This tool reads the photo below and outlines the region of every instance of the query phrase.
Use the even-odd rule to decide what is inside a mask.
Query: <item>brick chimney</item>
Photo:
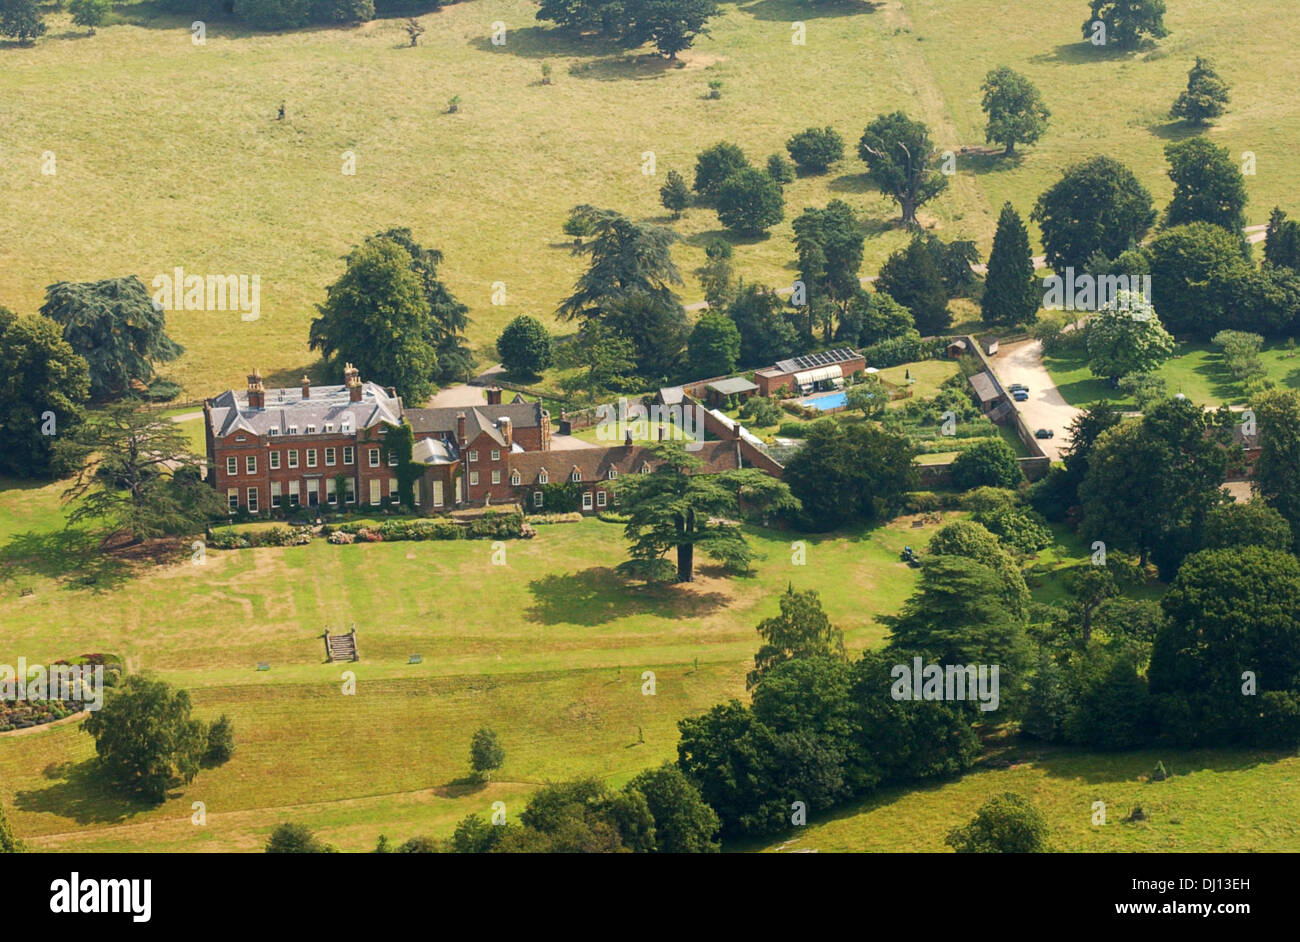
[[[350,401],[355,402],[360,402],[362,398],[362,385],[359,372],[350,362],[345,364],[344,374],[344,385],[348,389]]]
[[[513,444],[512,431],[512,425],[509,417],[503,416],[498,419],[499,427],[505,440],[506,449],[509,450]]]
[[[301,380],[301,384],[302,400],[310,399],[310,379],[305,373]]]
[[[247,376],[248,388],[248,400],[250,408],[260,411],[265,410],[265,391],[260,372],[257,368]]]
[[[490,405],[500,405],[502,402],[502,391],[501,387],[491,386],[486,388],[487,403]]]
[[[457,416],[457,445],[462,448],[467,444],[466,433],[466,416],[464,412],[459,412]]]

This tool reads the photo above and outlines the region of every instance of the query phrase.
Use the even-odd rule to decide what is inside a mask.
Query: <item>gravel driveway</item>
[[[1055,438],[1038,441],[1045,454],[1054,460],[1059,460],[1061,452],[1069,445],[1069,426],[1080,410],[1070,405],[1063,399],[1043,363],[1041,341],[1028,340],[1010,344],[1002,344],[997,356],[990,358],[996,374],[1004,389],[1014,382],[1028,386],[1029,396],[1028,401],[1011,403],[1020,413],[1031,432],[1044,427],[1055,432]]]

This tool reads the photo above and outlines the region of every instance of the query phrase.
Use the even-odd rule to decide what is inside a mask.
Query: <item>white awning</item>
[[[832,365],[801,372],[794,373],[794,381],[800,385],[807,385],[817,382],[842,378],[843,374],[840,365]]]

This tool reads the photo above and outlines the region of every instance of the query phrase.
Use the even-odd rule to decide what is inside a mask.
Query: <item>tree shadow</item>
[[[126,582],[132,571],[130,564],[102,550],[97,536],[84,530],[64,528],[53,532],[30,531],[12,536],[0,549],[0,573],[6,579],[17,581],[25,574],[66,581],[64,588],[77,589],[91,588],[95,592],[111,590]]]
[[[469,41],[470,46],[479,50],[496,54],[508,54],[526,58],[541,59],[571,57],[590,58],[604,57],[617,58],[627,50],[619,44],[595,35],[577,35],[561,29],[538,26],[529,26],[508,30],[503,45],[493,45],[490,36],[479,36]]]
[[[857,193],[880,192],[866,172],[845,174],[828,181],[827,187],[831,192],[846,193]]]
[[[1010,155],[1000,154],[970,154],[964,155],[958,154],[958,169],[966,169],[979,175],[1020,169],[1024,159],[1024,153],[1017,152]]]
[[[885,5],[877,0],[834,0],[813,5],[801,0],[755,0],[755,2],[737,6],[741,10],[759,20],[789,23],[826,18],[840,18],[852,15],[874,13]]]
[[[1051,777],[1081,781],[1091,784],[1138,781],[1151,772],[1157,762],[1163,762],[1174,777],[1200,771],[1225,772],[1242,771],[1286,758],[1286,752],[1272,753],[1234,749],[1186,749],[1145,747],[1138,750],[1101,753],[1080,748],[1054,747],[1041,751],[1032,758],[1033,764]],[[1018,748],[1007,756],[1029,758]]]
[[[635,585],[610,567],[594,567],[572,574],[553,574],[531,581],[528,587],[535,601],[526,611],[526,617],[534,623],[549,624],[603,625],[622,617],[644,614],[658,614],[667,617],[700,617],[724,607],[729,599],[722,593],[696,590],[687,585]]]
[[[1043,53],[1030,57],[1031,62],[1042,64],[1056,64],[1085,65],[1108,60],[1122,60],[1130,57],[1135,53],[1146,50],[1140,49],[1120,49],[1112,45],[1104,46],[1094,46],[1084,38],[1074,42],[1058,44],[1050,53]]]
[[[466,776],[451,781],[443,785],[433,787],[432,793],[439,797],[456,799],[476,794],[486,789],[490,782],[470,776]]]
[[[1163,140],[1174,141],[1180,141],[1200,135],[1205,129],[1183,120],[1171,120],[1165,123],[1149,125],[1147,129],[1152,135]]]
[[[716,240],[721,240],[728,243],[734,247],[756,245],[768,241],[771,237],[770,233],[747,234],[740,234],[724,228],[705,230],[682,239],[685,244],[695,248],[707,248],[709,244]]]
[[[47,787],[16,792],[13,803],[15,808],[28,812],[52,814],[72,820],[82,825],[120,823],[135,814],[154,809],[157,805],[138,799],[125,797],[113,791],[104,779],[97,759],[88,759],[78,763],[67,762],[48,765],[42,772],[44,778],[55,783]]]

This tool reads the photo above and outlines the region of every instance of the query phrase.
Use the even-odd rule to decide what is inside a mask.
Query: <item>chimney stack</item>
[[[248,400],[250,408],[260,411],[265,410],[265,391],[260,372],[257,368],[247,376],[248,388]]]
[[[632,435],[630,428],[625,432],[625,447],[631,448],[633,444],[633,440]]]
[[[306,400],[310,398],[310,378],[304,373],[301,382],[302,399]]]
[[[501,387],[491,386],[486,388],[487,402],[490,405],[500,405],[502,402],[502,391]]]
[[[503,416],[498,419],[498,423],[504,437],[507,450],[509,450],[513,444],[512,431],[512,425],[509,417]]]
[[[467,444],[466,433],[466,416],[464,412],[458,412],[456,425],[457,429],[457,445],[462,448]]]
[[[359,371],[349,362],[345,364],[344,374],[344,384],[349,392],[349,397],[351,402],[360,402],[362,398],[362,384],[360,379]]]

